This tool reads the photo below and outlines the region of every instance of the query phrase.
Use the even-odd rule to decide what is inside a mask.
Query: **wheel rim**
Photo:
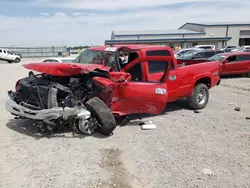
[[[203,105],[206,101],[207,97],[207,93],[205,89],[200,89],[197,95],[197,102],[198,104]]]

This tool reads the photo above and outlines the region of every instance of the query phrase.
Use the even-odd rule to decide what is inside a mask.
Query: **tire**
[[[15,61],[17,63],[21,62],[20,61],[20,58],[16,58]]]
[[[111,110],[108,107],[103,101],[96,97],[94,97],[87,101],[85,105],[87,109],[91,112],[91,115],[95,116],[102,127],[99,130],[103,135],[108,136],[111,134],[116,127],[116,122]]]
[[[250,78],[250,70],[247,74],[247,77]]]
[[[8,61],[9,64],[13,63],[11,62],[13,61]]]
[[[207,86],[208,85],[206,85],[202,83],[201,83],[197,85],[196,85],[194,89],[191,97],[188,97],[188,103],[191,108],[197,110],[205,108],[208,102],[209,98],[209,90]]]

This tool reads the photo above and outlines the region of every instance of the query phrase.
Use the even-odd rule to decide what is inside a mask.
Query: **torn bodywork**
[[[6,103],[6,110],[17,117],[30,119],[34,121],[40,129],[45,127],[50,130],[56,130],[65,126],[68,126],[81,133],[87,134],[91,134],[97,131],[101,132],[105,135],[110,135],[116,126],[115,119],[112,113],[111,109],[112,95],[116,79],[116,76],[111,77],[108,71],[99,69],[95,67],[95,69],[91,70],[77,69],[77,72],[72,72],[72,70],[64,69],[71,71],[70,74],[62,76],[60,70],[57,69],[57,73],[49,72],[52,74],[47,74],[45,73],[36,75],[32,74],[25,78],[19,80],[16,85],[16,91],[9,91],[8,93],[10,98]],[[35,68],[39,68],[38,64]]]

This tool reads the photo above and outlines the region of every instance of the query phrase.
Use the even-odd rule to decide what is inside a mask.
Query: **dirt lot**
[[[7,188],[23,188],[54,187],[59,188],[96,187],[141,188],[166,188],[170,187],[187,188],[197,187],[206,188],[216,187],[221,188],[229,188],[233,187],[250,188],[250,121],[245,118],[250,115],[250,79],[243,77],[223,79],[221,85],[211,90],[208,107],[199,113],[195,113],[187,108],[186,101],[179,101],[168,106],[164,115],[149,118],[158,126],[156,130],[144,131],[134,122],[129,125],[116,128],[113,136],[105,138],[98,134],[91,136],[73,136],[71,132],[63,132],[52,136],[39,134],[36,128],[32,127],[29,121],[19,120],[14,120],[12,116],[4,110],[4,103],[7,98],[7,90],[13,89],[17,79],[27,75],[27,71],[20,65],[24,62],[35,61],[31,59],[17,64],[0,63],[1,94],[0,99],[1,114],[0,123],[0,187]],[[241,107],[240,112],[234,110],[235,107]]]

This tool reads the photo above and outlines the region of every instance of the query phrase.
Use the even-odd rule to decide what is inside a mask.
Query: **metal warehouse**
[[[111,40],[106,40],[104,43],[108,45],[113,44],[154,44],[174,46],[180,46],[183,48],[188,48],[196,45],[205,44],[209,44],[214,45],[218,48],[228,45],[241,46],[246,45],[250,45],[250,23],[235,22],[237,23],[190,23],[186,23],[176,30],[156,30],[134,31],[112,31],[111,36]]]

